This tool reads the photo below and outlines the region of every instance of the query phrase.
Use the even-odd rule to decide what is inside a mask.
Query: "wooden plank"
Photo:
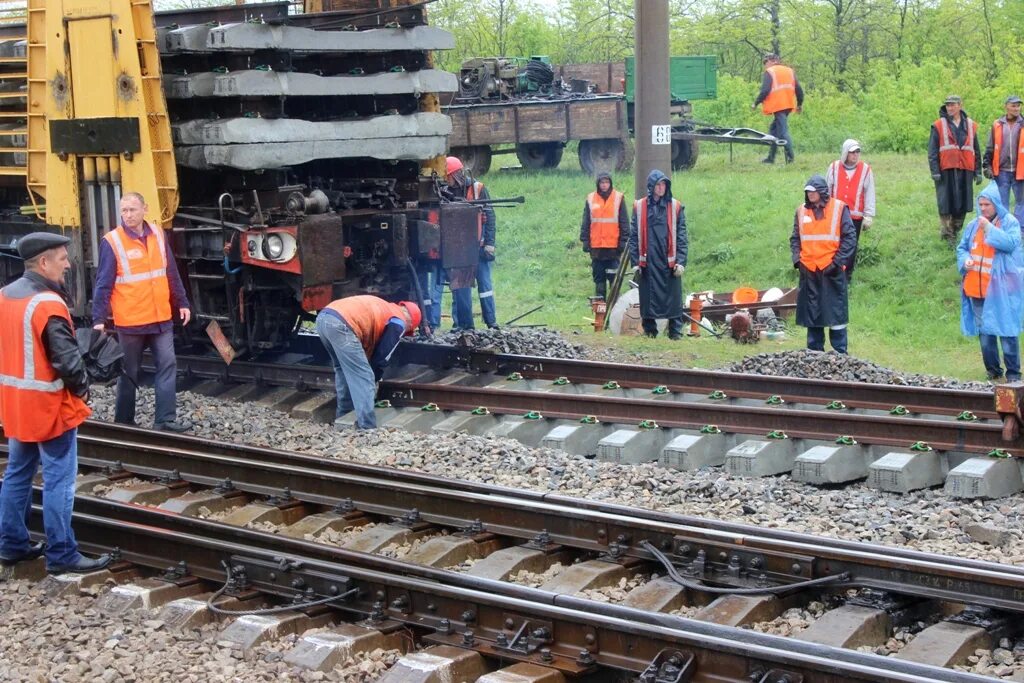
[[[582,100],[570,102],[570,116],[573,128],[573,140],[616,138],[621,137],[620,118],[617,103],[621,100],[615,99],[608,100]]]
[[[624,92],[623,81],[625,74],[624,61],[613,62],[591,63],[585,64],[563,65],[556,67],[556,74],[567,82],[573,79],[589,80],[596,84],[599,92],[605,93],[609,92],[620,93]]]
[[[553,102],[549,103],[522,104],[516,107],[518,111],[518,140],[523,143],[556,141],[563,142],[568,141],[566,126],[566,112],[567,102]]]
[[[504,106],[503,107],[466,109],[468,139],[472,140],[474,145],[485,145],[514,142],[515,138],[514,111],[512,107]]]

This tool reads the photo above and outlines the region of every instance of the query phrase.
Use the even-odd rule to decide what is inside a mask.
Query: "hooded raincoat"
[[[848,309],[847,280],[843,267],[848,266],[856,246],[856,232],[848,208],[844,207],[840,219],[840,243],[833,258],[834,267],[813,271],[800,267],[801,247],[799,218],[802,213],[798,210],[795,214],[793,231],[790,240],[792,263],[800,272],[796,317],[797,324],[807,327],[830,327],[848,324]],[[823,202],[827,204],[830,199],[828,186],[823,176],[815,175],[806,183],[816,188]],[[805,201],[804,207],[811,208]]]
[[[986,198],[995,206],[999,229],[989,230],[984,243],[995,249],[989,286],[984,298],[984,304],[980,330],[976,325],[970,300],[961,287],[961,331],[966,336],[976,336],[982,334],[1004,337],[1016,337],[1021,334],[1024,311],[1024,265],[1020,223],[1002,204],[997,185],[991,182],[978,196]],[[969,272],[965,264],[970,255],[971,246],[979,227],[979,218],[975,218],[967,225],[957,248],[957,260],[959,272],[962,278]]]
[[[639,294],[641,319],[681,318],[683,314],[682,289],[682,278],[674,276],[668,264],[668,212],[672,199],[671,180],[657,169],[649,174],[647,181],[647,267],[641,268]],[[675,240],[677,264],[685,266],[687,262],[688,240],[684,206],[680,205],[676,222]],[[628,246],[631,263],[635,266],[640,264],[639,236],[638,231],[639,221],[634,210],[629,231]],[[666,193],[660,200],[655,200],[653,193],[655,185],[663,179],[666,183]]]

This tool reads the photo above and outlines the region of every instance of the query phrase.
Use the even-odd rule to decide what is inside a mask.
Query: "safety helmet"
[[[403,301],[398,304],[405,308],[409,319],[410,324],[405,333],[407,335],[412,335],[419,326],[422,319],[422,315],[419,307],[416,303],[408,301]]]
[[[450,175],[463,169],[464,165],[458,157],[452,156],[448,156],[446,159],[446,174]]]

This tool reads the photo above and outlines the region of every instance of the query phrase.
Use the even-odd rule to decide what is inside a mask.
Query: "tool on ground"
[[[509,320],[504,323],[505,326],[511,325],[517,321],[522,319],[533,313],[538,311],[542,309],[545,305],[540,305],[528,311]]]

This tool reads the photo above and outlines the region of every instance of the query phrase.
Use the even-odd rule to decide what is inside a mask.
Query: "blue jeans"
[[[444,272],[439,261],[429,261],[420,265],[418,272],[420,286],[424,299],[424,308],[423,315],[432,332],[436,332],[440,326],[441,312],[441,302],[443,294]]]
[[[833,349],[840,354],[846,354],[848,351],[848,333],[846,324],[833,328],[829,328],[829,340]],[[825,327],[807,327],[807,348],[811,350],[824,351],[825,335]]]
[[[493,261],[486,261],[482,257],[477,266],[476,279],[483,321],[486,326],[493,326],[497,324],[492,275]],[[470,288],[453,290],[452,314],[454,327],[461,329],[474,329],[472,309],[472,292]]]
[[[998,336],[979,333],[980,344],[983,362],[990,380],[1003,377],[1003,370],[1000,363],[999,349],[1001,345],[1006,368],[1006,378],[1012,382],[1021,379],[1019,340],[1017,336]],[[981,329],[984,305],[984,299],[972,298],[970,300],[976,328]]]
[[[1024,191],[1024,180],[1020,181],[1016,180],[1015,175],[1015,171],[1001,171],[995,178],[1003,205],[1009,210],[1010,206],[1009,198],[1011,187],[1014,195],[1014,202],[1013,215],[1024,227]]]
[[[176,360],[173,342],[173,330],[156,334],[133,334],[119,333],[118,340],[124,352],[123,366],[124,372],[117,382],[115,413],[115,421],[124,424],[135,424],[137,394],[136,389],[139,382],[143,352],[147,347],[151,350],[156,368],[154,379],[155,399],[154,427],[176,421]]]
[[[331,358],[335,373],[335,385],[337,397],[336,412],[337,417],[354,410],[356,414],[356,426],[360,429],[371,429],[377,427],[374,409],[376,390],[375,377],[360,340],[347,323],[332,313],[321,311],[316,318],[316,331]]]
[[[785,158],[791,162],[794,157],[792,142],[788,126],[788,120],[789,110],[774,112],[774,117],[769,128],[769,134],[786,141],[784,148],[785,152]],[[768,159],[773,161],[778,147],[774,145],[769,148]]]
[[[0,556],[13,559],[22,556],[28,551],[30,540],[26,523],[31,504],[32,482],[41,460],[43,477],[43,517],[47,546],[45,551],[46,563],[50,567],[72,565],[82,560],[71,525],[77,469],[77,428],[53,439],[42,442],[24,442],[9,438],[9,457],[0,494]]]

